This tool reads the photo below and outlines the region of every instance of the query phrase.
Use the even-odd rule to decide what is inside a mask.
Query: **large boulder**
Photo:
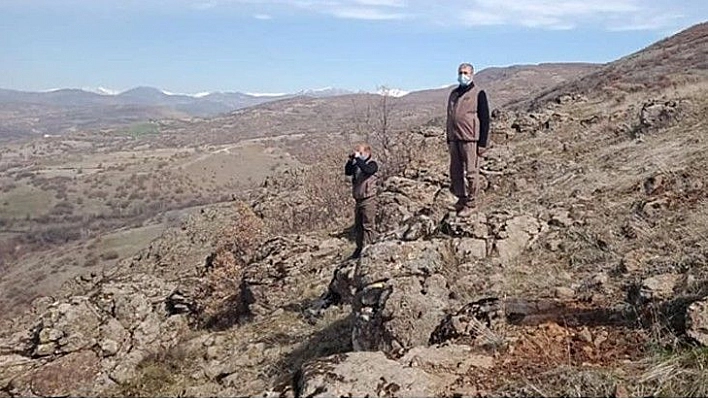
[[[382,352],[354,352],[352,353],[340,354],[318,359],[308,363],[302,368],[296,394],[300,397],[438,397],[444,386],[444,381],[433,375],[416,368],[405,366],[393,360],[388,359]]]
[[[92,350],[82,350],[60,357],[55,361],[43,365],[20,377],[12,382],[8,390],[12,395],[21,396],[56,397],[79,396],[93,396],[92,388],[95,378],[100,371],[99,359]]]
[[[250,315],[258,317],[267,315],[289,304],[298,303],[298,298],[303,299],[303,293],[310,295],[327,291],[327,284],[336,268],[335,259],[343,256],[347,244],[346,240],[335,238],[324,240],[305,235],[301,235],[293,237],[277,237],[265,243],[258,252],[256,260],[245,268],[241,285],[244,300],[248,302]]]
[[[427,344],[430,335],[448,307],[448,283],[443,271],[446,263],[444,242],[440,240],[400,242],[393,241],[381,242],[367,248],[357,267],[354,280],[357,291],[353,305],[353,310],[355,317],[353,332],[353,345],[356,350],[381,350],[392,355],[399,355],[409,348]]]
[[[383,187],[383,191],[378,195],[377,229],[382,232],[385,232],[397,229],[403,221],[421,213],[431,212],[431,206],[439,196],[438,193],[441,189],[437,182],[423,180],[423,177],[416,175],[420,180],[397,176],[391,177],[384,182]]]
[[[507,264],[512,261],[527,249],[533,239],[537,237],[543,230],[544,226],[535,217],[528,215],[520,215],[509,218],[490,218],[490,223],[492,230],[495,235],[494,252],[500,259],[503,264]]]

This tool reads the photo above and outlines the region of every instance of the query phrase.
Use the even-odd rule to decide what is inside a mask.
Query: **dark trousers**
[[[454,195],[470,204],[474,204],[474,202],[477,197],[479,186],[479,178],[480,158],[477,154],[477,142],[455,141],[449,142],[450,164],[451,191]]]
[[[377,202],[375,197],[365,198],[367,199],[356,200],[355,211],[355,232],[357,251],[361,251],[365,244],[369,244],[373,242],[374,236],[374,224],[376,213]]]

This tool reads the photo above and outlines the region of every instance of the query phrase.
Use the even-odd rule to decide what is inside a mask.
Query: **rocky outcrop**
[[[353,305],[355,317],[352,337],[355,350],[380,350],[392,354],[399,354],[409,348],[427,343],[428,338],[446,308],[447,281],[442,272],[445,264],[441,243],[436,241],[417,241],[415,242],[383,242],[370,247],[365,252],[355,272],[354,280],[357,291]]]

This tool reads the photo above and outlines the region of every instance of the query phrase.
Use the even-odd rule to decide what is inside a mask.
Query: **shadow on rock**
[[[304,364],[314,359],[352,351],[351,333],[353,318],[349,315],[330,324],[323,329],[314,333],[291,352],[285,355],[279,362],[278,369],[281,375],[276,385],[276,391],[283,393],[296,389],[295,385],[299,378],[298,374]]]

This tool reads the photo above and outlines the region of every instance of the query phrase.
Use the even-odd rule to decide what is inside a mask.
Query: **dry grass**
[[[649,366],[639,379],[636,389],[636,395],[647,397],[708,397],[708,348],[698,347],[681,349],[674,352],[660,354],[648,360]]]
[[[189,364],[186,353],[179,349],[175,348],[158,354],[150,355],[139,364],[136,370],[136,377],[112,390],[104,393],[106,397],[178,397],[183,395],[184,389],[190,386],[190,379],[186,375],[185,371]]]

